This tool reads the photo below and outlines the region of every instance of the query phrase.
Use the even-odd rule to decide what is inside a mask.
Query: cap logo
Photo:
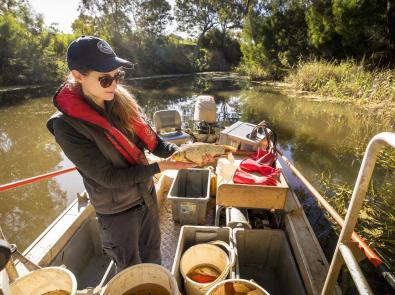
[[[105,54],[112,54],[113,52],[113,51],[109,44],[106,42],[102,40],[97,43],[97,48],[98,46],[99,51]]]

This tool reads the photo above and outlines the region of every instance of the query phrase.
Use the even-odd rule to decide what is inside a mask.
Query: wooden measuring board
[[[243,184],[235,184],[231,181],[226,183],[222,183],[223,178],[221,175],[217,175],[219,184],[217,188],[216,203],[218,205],[226,207],[251,208],[268,209],[284,209],[288,190],[288,185],[282,173],[280,175],[280,180],[276,186],[255,185]],[[236,156],[234,161],[238,166],[245,157]],[[276,164],[278,168],[282,168],[278,160]]]

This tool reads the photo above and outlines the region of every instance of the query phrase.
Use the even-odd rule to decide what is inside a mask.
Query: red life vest
[[[54,104],[61,112],[69,116],[89,123],[102,128],[106,136],[112,144],[124,157],[130,164],[149,164],[143,152],[119,130],[110,124],[110,122],[105,117],[101,115],[85,101],[79,88],[66,84],[63,87],[54,98]],[[143,122],[138,122],[132,121],[133,131],[147,147],[152,152],[158,144],[156,135],[149,125]]]

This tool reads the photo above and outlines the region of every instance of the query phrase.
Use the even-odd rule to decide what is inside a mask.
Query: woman
[[[175,145],[162,141],[142,118],[137,103],[127,90],[118,85],[124,77],[123,66],[130,66],[129,62],[116,56],[111,47],[102,38],[83,36],[70,43],[67,52],[67,62],[71,73],[67,82],[62,85],[55,94],[53,101],[58,110],[48,121],[47,126],[66,155],[76,166],[83,179],[84,184],[97,214],[104,251],[115,261],[118,271],[141,262],[161,264],[159,219],[155,192],[152,176],[164,170],[190,168],[192,164],[177,162],[168,159],[149,164],[144,154],[145,148],[161,158],[167,158],[178,149]]]

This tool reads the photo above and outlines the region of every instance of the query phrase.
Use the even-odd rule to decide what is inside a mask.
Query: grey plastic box
[[[253,139],[247,138],[247,135],[252,132],[256,125],[250,123],[246,123],[238,121],[220,132],[218,144],[229,145],[236,147],[241,150],[252,151],[257,150],[260,144],[265,140],[265,136],[262,134],[257,134],[257,138]]]
[[[306,294],[300,275],[284,232],[280,230],[270,230],[260,229],[258,230],[237,229],[233,230],[237,254],[236,271],[236,278],[251,280],[252,279],[272,295],[283,294]]]
[[[183,290],[183,280],[182,276],[180,272],[180,263],[182,255],[188,248],[197,244],[211,242],[209,241],[219,240],[223,241],[229,244],[232,249],[232,244],[230,243],[231,229],[227,227],[201,226],[182,226],[179,237],[175,256],[171,272],[175,278],[177,282],[178,286],[181,291]]]
[[[192,168],[190,169],[183,169],[178,171],[178,173],[171,186],[168,198],[171,202],[173,220],[182,224],[196,225],[199,224],[205,224],[206,218],[207,206],[210,196],[210,170],[206,169]]]

